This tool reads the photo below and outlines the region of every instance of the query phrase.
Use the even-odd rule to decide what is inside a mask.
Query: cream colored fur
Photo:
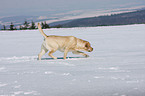
[[[78,54],[82,55],[86,57],[88,57],[88,55],[80,51],[86,51],[90,52],[93,51],[93,48],[91,47],[89,42],[87,41],[85,41],[81,39],[79,39],[73,36],[57,36],[53,35],[47,36],[43,31],[41,27],[40,23],[38,23],[38,28],[40,32],[44,38],[44,40],[41,47],[41,51],[38,56],[38,59],[41,60],[41,57],[46,53],[49,51],[48,55],[53,58],[56,59],[58,58],[52,55],[52,54],[58,50],[62,52],[64,52],[64,57],[63,57],[65,60],[68,52],[72,52],[74,54]]]

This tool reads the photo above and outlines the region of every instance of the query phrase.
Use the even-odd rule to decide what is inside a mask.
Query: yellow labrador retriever
[[[38,56],[38,59],[41,60],[42,55],[43,55],[49,51],[48,55],[53,58],[56,59],[58,58],[52,55],[52,54],[58,50],[62,52],[64,52],[64,59],[66,59],[67,53],[71,51],[74,54],[78,54],[82,55],[86,57],[90,57],[88,55],[80,51],[80,50],[84,51],[88,51],[89,52],[93,51],[93,48],[91,47],[89,42],[87,41],[85,41],[81,39],[79,39],[73,36],[54,36],[56,35],[47,36],[43,31],[41,27],[40,23],[38,23],[38,28],[40,32],[43,35],[44,39],[44,40],[41,47],[41,51]]]

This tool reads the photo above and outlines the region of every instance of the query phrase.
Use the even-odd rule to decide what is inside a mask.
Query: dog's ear
[[[88,41],[85,45],[86,48],[90,47],[90,43]]]
[[[88,44],[86,42],[85,47],[88,47]]]

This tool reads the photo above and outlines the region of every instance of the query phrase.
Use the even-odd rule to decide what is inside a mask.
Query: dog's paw
[[[57,57],[52,58],[55,59],[57,59]]]
[[[85,57],[89,57],[89,55],[85,55]]]
[[[66,57],[62,58],[65,60],[66,60]]]

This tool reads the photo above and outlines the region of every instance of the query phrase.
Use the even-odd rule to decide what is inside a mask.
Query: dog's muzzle
[[[92,52],[93,50],[93,48],[90,48],[89,47],[88,52]]]

